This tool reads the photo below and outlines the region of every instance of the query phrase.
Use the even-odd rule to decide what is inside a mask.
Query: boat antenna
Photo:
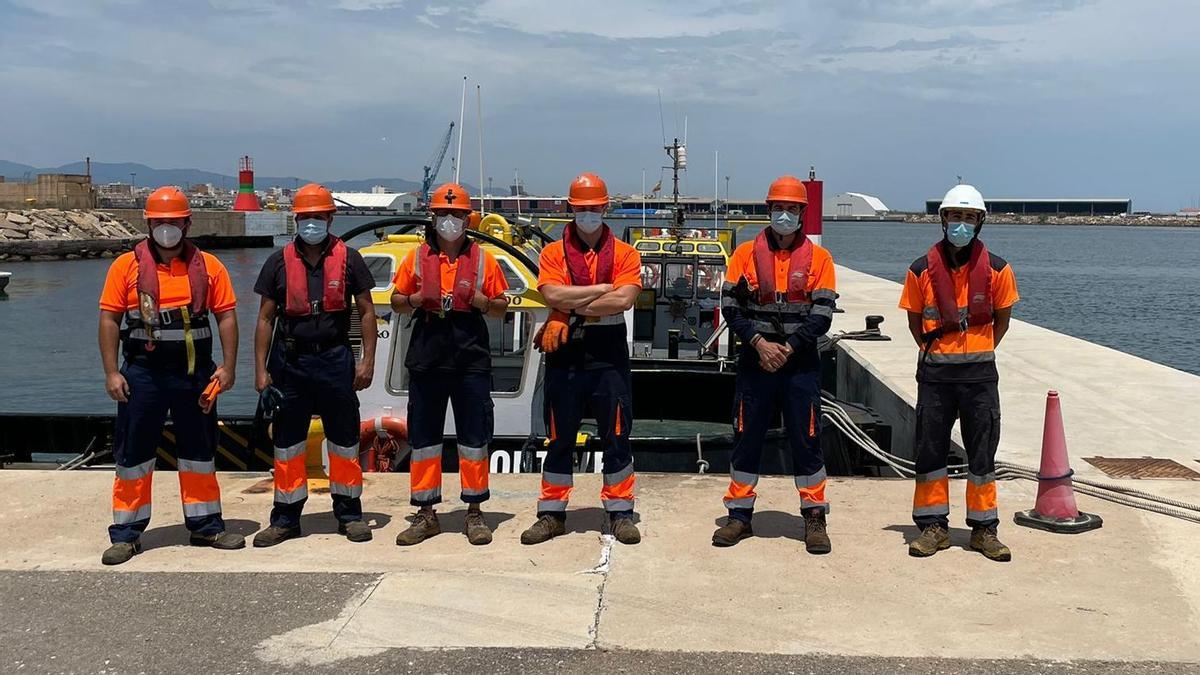
[[[462,95],[461,99],[460,112],[459,131],[455,161],[455,183],[460,184],[461,157],[463,130],[463,124],[465,113],[465,103],[467,80],[467,76],[463,76]]]
[[[658,91],[658,98],[660,113],[660,124],[662,132],[662,142],[664,147],[666,146],[665,123],[665,119],[663,114],[663,110],[661,92],[661,88]]]
[[[480,196],[480,216],[486,216],[484,198],[483,194],[484,188],[483,136],[482,115],[481,90],[481,86],[477,84],[477,110],[478,124],[479,146],[479,168],[480,182],[479,186]]]

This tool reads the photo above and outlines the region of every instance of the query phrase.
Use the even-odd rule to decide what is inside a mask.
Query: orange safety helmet
[[[593,173],[585,172],[576,177],[569,187],[568,203],[573,206],[603,206],[608,204],[609,200],[606,183],[600,177]]]
[[[444,209],[466,211],[472,211],[471,199],[467,190],[462,186],[456,183],[445,183],[438,187],[431,195],[429,209]]]
[[[807,192],[803,183],[797,178],[791,175],[785,175],[776,179],[770,186],[766,199],[766,203],[777,202],[789,202],[807,205],[808,201]]]
[[[337,210],[331,192],[323,186],[315,183],[310,183],[300,188],[293,197],[292,204],[294,214],[323,213],[331,213]]]
[[[190,206],[187,198],[176,186],[165,186],[157,189],[147,198],[143,214],[145,219],[158,218],[185,218],[191,216]]]

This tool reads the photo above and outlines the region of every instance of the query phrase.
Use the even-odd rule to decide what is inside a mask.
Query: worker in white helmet
[[[948,547],[949,488],[947,471],[952,427],[958,419],[969,463],[966,490],[966,522],[972,529],[969,547],[998,562],[1011,560],[1011,550],[997,539],[998,514],[995,477],[995,457],[999,441],[1000,411],[995,350],[1009,328],[1012,306],[1020,299],[1011,265],[985,247],[978,237],[986,215],[985,201],[976,187],[959,184],[947,192],[939,208],[943,237],[910,266],[899,305],[908,312],[909,328],[921,351],[916,373],[918,382],[916,468],[913,519],[922,532],[909,546],[910,555],[924,558]]]

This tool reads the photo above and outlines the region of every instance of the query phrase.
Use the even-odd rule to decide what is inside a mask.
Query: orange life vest
[[[288,244],[283,249],[285,267],[286,295],[286,314],[290,316],[307,316],[318,311],[329,312],[344,311],[347,307],[346,299],[347,247],[338,237],[330,234],[329,250],[323,261],[323,293],[320,301],[312,301],[309,296],[308,275],[304,261],[294,241]]]

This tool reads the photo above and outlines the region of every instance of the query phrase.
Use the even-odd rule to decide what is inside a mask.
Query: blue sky
[[[1192,0],[791,0],[687,0],[673,3],[632,0],[480,0],[461,3],[371,0],[217,0],[184,2],[140,0],[0,0],[0,89],[4,95],[0,158],[46,167],[82,158],[234,172],[238,155],[252,154],[259,173],[336,179],[384,176],[416,178],[448,122],[458,117],[462,75],[470,76],[463,179],[479,183],[474,86],[482,85],[486,172],[500,186],[518,169],[532,191],[559,194],[580,170],[597,170],[616,191],[638,191],[643,168],[653,184],[664,161],[657,94],[661,90],[668,136],[688,120],[688,193],[712,194],[714,150],[721,152],[720,190],[729,174],[733,197],[758,197],[774,176],[817,168],[829,191],[855,190],[877,195],[894,208],[919,208],[926,197],[938,196],[961,175],[991,196],[1130,196],[1138,209],[1173,210],[1200,200],[1200,126],[1197,121],[1200,5]]]

